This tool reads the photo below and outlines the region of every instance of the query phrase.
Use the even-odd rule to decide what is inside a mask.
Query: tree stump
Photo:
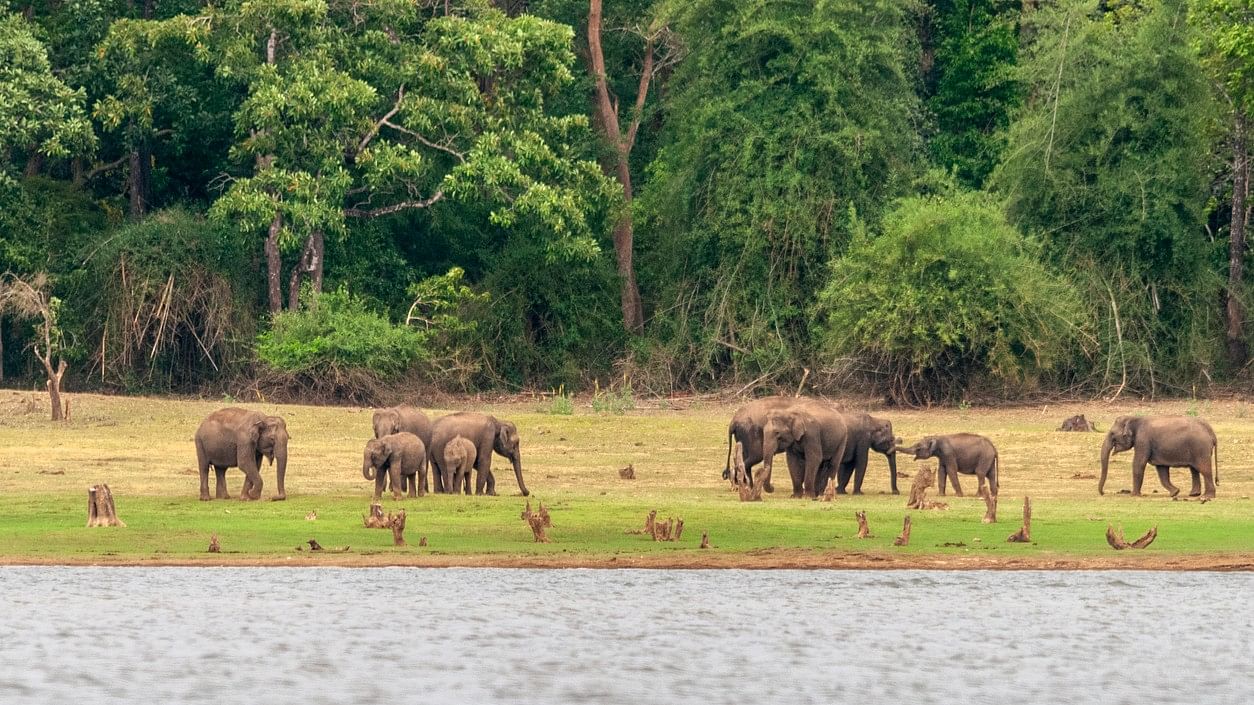
[[[669,541],[670,539],[672,528],[672,520],[670,519],[663,522],[654,522],[654,529],[652,537],[654,541]]]
[[[657,510],[651,510],[646,517],[645,523],[642,529],[624,531],[628,534],[641,534],[652,535],[654,532],[654,526],[656,518]]]
[[[933,471],[927,467],[921,467],[914,477],[906,508],[915,509],[923,509],[927,508],[926,494],[932,483],[935,478]]]
[[[745,502],[762,500],[764,480],[760,482],[751,482],[743,458],[743,446],[737,441],[733,447],[732,456],[733,470],[733,478],[740,501]]]
[[[365,528],[377,529],[380,528],[388,528],[388,521],[384,514],[381,504],[373,502],[370,506],[369,515],[363,516],[363,520]]]
[[[703,531],[701,542],[699,548],[702,549],[706,549],[710,548],[708,533],[708,531]]]
[[[316,510],[312,510],[305,516],[305,520],[312,521],[317,520],[318,516]]]
[[[541,502],[540,507],[538,512],[532,512],[529,500],[520,516],[527,522],[533,533],[535,542],[544,543],[549,543],[550,541],[545,532],[545,527],[551,526],[551,519],[547,511]]]
[[[419,546],[422,547],[426,547],[428,546],[427,537],[423,536],[420,539]]]
[[[635,480],[634,464],[629,464],[627,467],[619,469],[618,471],[620,478],[630,480]]]
[[[125,523],[117,517],[113,495],[107,484],[101,484],[88,487],[88,512],[87,527],[117,526],[126,527]]]
[[[834,476],[827,484],[822,497],[822,501],[826,502],[830,502],[834,501],[836,480]]]
[[[1031,508],[1030,497],[1025,496],[1024,500],[1023,517],[1023,524],[1020,530],[1008,537],[1007,542],[1018,542],[1027,543],[1031,541],[1030,533],[1031,513]]]
[[[394,546],[406,546],[403,535],[406,521],[406,512],[402,509],[395,515],[389,514],[387,520],[389,526],[393,532]]]
[[[997,497],[992,494],[987,484],[980,492],[980,496],[984,499],[986,506],[986,512],[982,520],[984,524],[996,523]]]
[[[911,519],[910,515],[905,515],[903,523],[903,529],[900,535],[894,540],[893,544],[896,546],[907,546],[910,540],[911,526]]]
[[[1131,543],[1126,542],[1124,538],[1122,526],[1120,526],[1117,532],[1108,524],[1106,535],[1107,540],[1110,546],[1116,550],[1123,550],[1129,548],[1143,549],[1152,543],[1156,539],[1157,533],[1157,526],[1154,527],[1144,535]]]
[[[675,526],[673,538],[670,540],[678,542],[681,538],[684,526],[684,521],[681,517],[675,520]]]
[[[1065,432],[1092,432],[1097,430],[1094,424],[1088,421],[1083,414],[1080,414],[1069,418],[1064,421],[1058,430]]]
[[[862,539],[872,537],[867,520],[865,511],[857,511],[855,515],[858,525],[858,529],[857,538]]]
[[[310,551],[320,551],[324,549],[316,540],[311,538],[307,542],[310,547]]]
[[[216,533],[211,535],[211,539],[207,551],[213,553],[219,553],[221,549],[218,536]]]

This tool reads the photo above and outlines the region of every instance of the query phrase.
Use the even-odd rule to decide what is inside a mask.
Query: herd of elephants
[[[845,411],[823,400],[806,397],[773,396],[755,400],[735,411],[727,431],[728,459],[722,476],[738,486],[749,484],[773,493],[771,478],[775,455],[785,452],[794,497],[817,497],[834,481],[836,493],[845,494],[852,476],[854,494],[860,494],[871,449],[887,456],[892,493],[897,494],[896,452],[904,452],[919,460],[937,458],[938,492],[945,494],[947,483],[961,496],[958,474],[976,475],[980,491],[999,492],[998,450],[988,438],[972,433],[927,436],[910,446],[903,446],[890,421],[866,413]],[[431,420],[420,408],[404,405],[374,411],[373,436],[364,446],[362,477],[373,482],[376,501],[390,485],[394,497],[424,495],[428,492],[470,494],[471,470],[475,471],[475,494],[496,494],[491,465],[493,452],[510,460],[522,495],[530,494],[523,480],[518,427],[485,413],[457,412]],[[1133,495],[1140,496],[1146,464],[1155,466],[1161,482],[1174,498],[1179,492],[1168,477],[1170,467],[1189,467],[1192,478],[1191,496],[1214,497],[1218,474],[1217,439],[1211,426],[1203,419],[1185,416],[1120,416],[1110,427],[1101,448],[1101,474],[1097,491],[1104,493],[1110,454],[1132,450]],[[284,418],[235,407],[213,411],[195,433],[201,500],[210,500],[208,473],[211,466],[216,474],[216,498],[227,499],[226,469],[238,466],[246,475],[239,499],[254,500],[261,498],[260,466],[264,457],[276,466],[277,489],[273,500],[284,500],[288,436]],[[744,462],[732,462],[734,447]]]

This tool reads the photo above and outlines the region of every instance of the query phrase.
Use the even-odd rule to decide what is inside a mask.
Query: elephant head
[[[804,441],[809,430],[809,421],[812,417],[798,409],[787,409],[768,412],[763,429],[763,442],[762,453],[764,468],[763,477],[769,478],[773,467],[774,455]]]
[[[1101,473],[1099,481],[1099,495],[1104,495],[1104,487],[1107,479],[1109,459],[1112,452],[1118,453],[1131,449],[1135,443],[1137,429],[1140,423],[1140,418],[1131,416],[1120,416],[1112,424],[1104,440],[1101,451]]]
[[[511,461],[522,496],[528,496],[529,492],[526,487],[522,475],[520,451],[520,441],[517,429],[514,423],[507,421],[497,421],[493,444],[495,452]]]
[[[381,438],[401,431],[401,420],[399,412],[394,408],[375,410],[372,420],[375,438]]]
[[[376,480],[375,470],[383,468],[388,462],[391,456],[392,450],[388,443],[380,439],[372,439],[367,442],[364,451],[362,473],[364,480]]]
[[[241,429],[243,440],[237,441],[240,461],[239,467],[245,472],[245,482],[240,499],[260,499],[262,485],[259,470],[259,459],[264,458],[276,467],[277,492],[274,500],[286,500],[285,487],[285,476],[288,455],[287,451],[289,438],[284,419],[278,416],[261,416]]]
[[[912,454],[916,460],[923,460],[935,457],[940,451],[940,439],[936,437],[926,437],[909,447],[898,446],[895,450],[901,452]]]
[[[897,448],[902,441],[899,437],[894,436],[891,422],[885,419],[871,418],[870,445],[872,449],[885,455],[889,464],[891,487],[895,494],[897,490],[897,477],[896,456]]]

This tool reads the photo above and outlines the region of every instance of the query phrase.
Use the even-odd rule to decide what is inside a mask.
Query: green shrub
[[[594,411],[598,413],[610,413],[616,415],[621,415],[627,411],[635,408],[635,397],[631,386],[625,381],[618,389],[607,388],[602,389],[597,385],[591,404]]]
[[[550,403],[548,413],[552,415],[573,415],[574,411],[574,405],[573,396],[565,393],[564,387],[559,387],[556,394]]]
[[[967,385],[990,381],[1000,384],[1004,395],[1032,388],[1042,374],[1074,350],[1074,342],[1087,325],[1088,315],[1072,285],[1045,268],[1037,246],[1008,224],[999,208],[983,194],[903,198],[885,218],[881,235],[873,238],[859,232],[847,254],[835,261],[830,282],[820,294],[815,314],[821,352],[837,360],[839,369],[869,373],[881,391],[896,401],[915,404],[963,398]]]

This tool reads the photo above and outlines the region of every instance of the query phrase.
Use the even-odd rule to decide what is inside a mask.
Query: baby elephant
[[[425,495],[428,487],[426,472],[426,449],[422,440],[415,435],[407,432],[400,432],[367,441],[364,452],[362,473],[365,480],[375,480],[374,500],[380,500],[386,480],[390,479],[394,501],[400,499],[401,477],[406,476],[409,497],[415,497],[415,487],[419,496]]]
[[[460,486],[464,486],[464,493],[470,495],[470,474],[477,458],[477,451],[473,443],[463,436],[458,435],[446,444],[444,452],[444,467],[445,477],[441,478],[447,491],[455,494]]]
[[[956,496],[963,496],[957,473],[974,474],[979,478],[979,490],[982,491],[987,480],[991,494],[997,496],[999,487],[998,475],[999,463],[996,447],[986,438],[976,434],[960,433],[947,435],[925,437],[912,446],[896,448],[900,452],[912,453],[917,461],[937,457],[939,464],[938,473],[938,491],[943,496],[946,491],[946,476],[951,480]]]

